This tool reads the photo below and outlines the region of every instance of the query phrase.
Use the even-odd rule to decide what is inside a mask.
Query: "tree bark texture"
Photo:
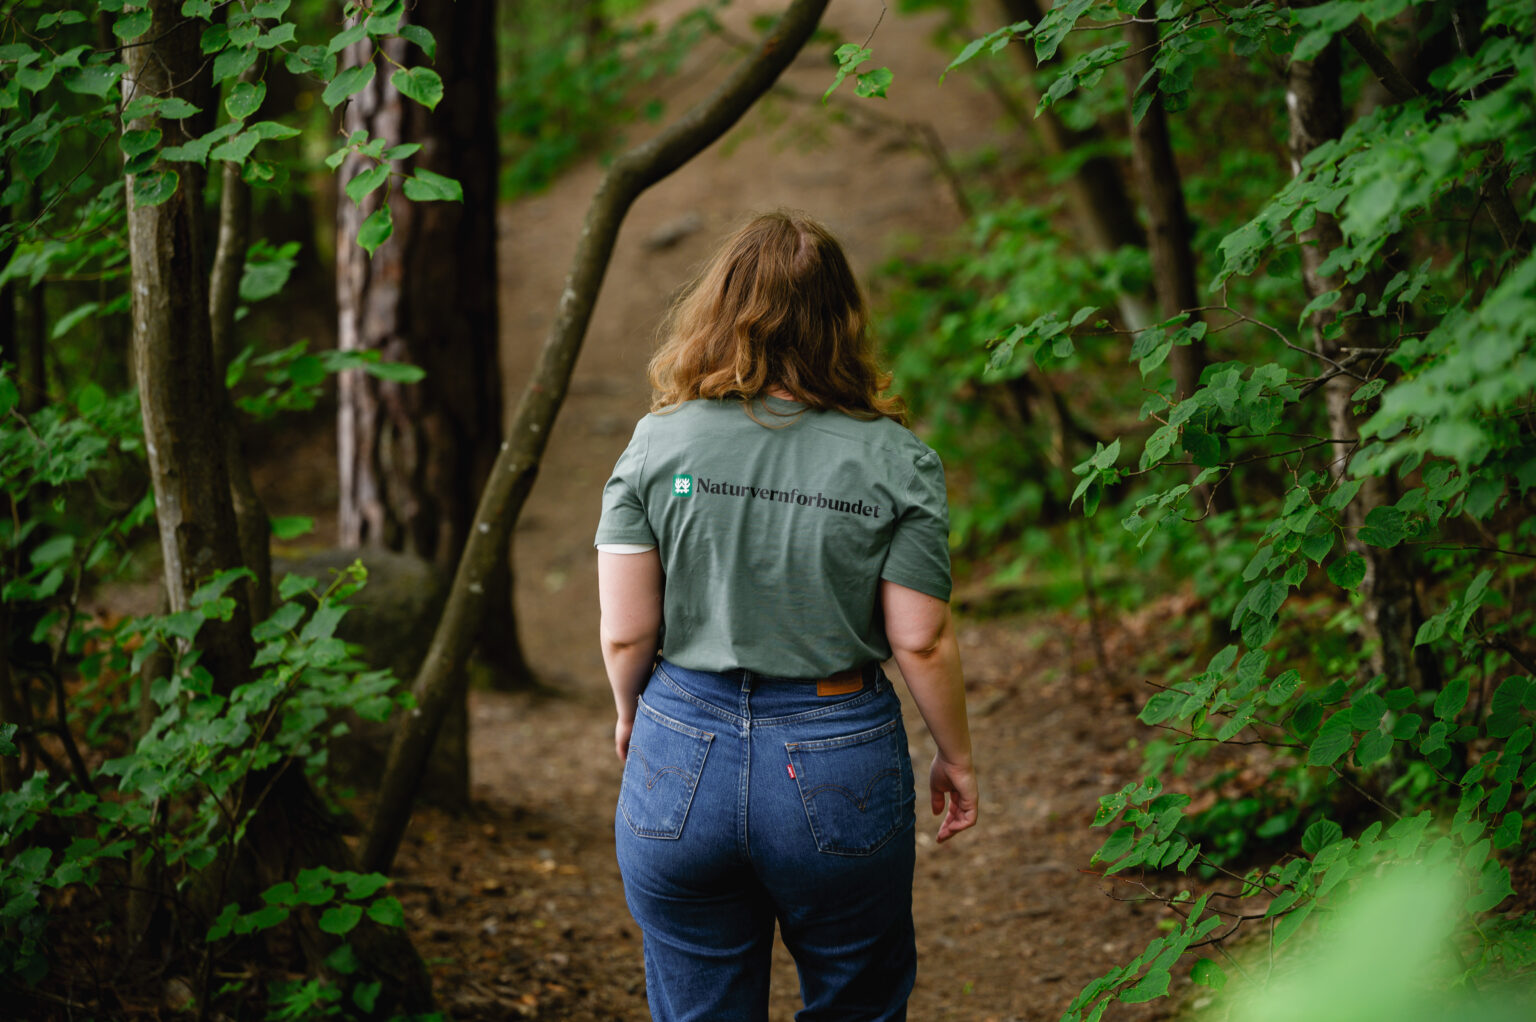
[[[435,35],[445,96],[434,112],[403,98],[390,83],[388,65],[347,106],[344,130],[366,129],[372,137],[421,143],[421,151],[397,169],[424,168],[456,178],[464,188],[464,202],[410,203],[401,196],[398,179],[389,193],[394,234],[370,257],[354,243],[359,223],[383,201],[386,188],[379,188],[360,206],[341,197],[338,257],[339,343],[344,350],[379,351],[384,358],[421,366],[427,373],[421,383],[403,386],[350,370],[341,377],[342,502],[340,527],[344,546],[379,545],[420,556],[448,570],[455,564],[501,435],[495,206],[496,188],[494,6],[491,0],[458,0],[454,3],[411,6],[406,15]],[[392,39],[385,46],[392,60],[419,63],[420,49]],[[342,185],[373,162],[353,155],[342,165]]]
[[[456,565],[502,433],[496,221],[497,179],[495,0],[458,0],[408,7],[406,18],[434,33],[445,96],[434,112],[403,98],[390,82],[388,66],[350,103],[343,117],[346,130],[365,129],[373,136],[422,144],[419,152],[399,169],[423,168],[454,178],[463,188],[464,202],[410,203],[395,188],[389,195],[394,234],[371,258],[352,242],[363,219],[385,200],[382,188],[359,205],[340,195],[337,282],[339,345],[343,350],[377,350],[387,360],[413,363],[427,371],[424,381],[406,386],[349,370],[339,380],[340,535],[343,546],[377,546],[421,556],[449,575]],[[513,623],[510,545],[503,574],[487,581],[490,612],[478,645],[503,687],[519,687],[531,677]],[[392,60],[407,62],[425,59],[419,48],[391,39],[385,46]],[[355,156],[342,165],[341,185],[372,163]],[[351,61],[366,59],[369,43],[347,51]]]
[[[418,705],[399,723],[362,856],[367,870],[388,870],[398,849],[426,758],[448,706],[462,699],[462,667],[486,614],[486,584],[505,555],[508,540],[533,483],[551,429],[564,398],[620,226],[630,206],[644,190],[682,166],[726,132],[774,82],[809,39],[828,0],[794,0],[751,57],[738,66],[718,88],[654,138],[625,152],[609,166],[590,206],[553,321],[486,486],[441,619],[413,689]]]
[[[251,207],[250,186],[244,181],[239,164],[226,161],[222,169],[217,243],[210,275],[209,314],[215,381],[222,381],[232,356],[235,315],[239,300],[239,286],[250,241]],[[243,562],[256,576],[251,584],[251,612],[254,620],[263,620],[270,614],[272,586],[271,569],[270,520],[251,475],[240,432],[240,417],[223,387],[218,388],[225,396],[221,433],[230,476],[231,496]],[[256,81],[259,62],[242,74],[240,81]]]
[[[171,199],[151,207],[135,201],[132,176],[127,183],[132,306],[131,343],[163,556],[167,604],[172,612],[185,610],[196,587],[210,575],[242,566],[229,482],[223,431],[228,409],[226,392],[215,370],[201,216],[205,176],[195,164],[180,164],[180,183]],[[277,869],[285,880],[306,865],[351,869],[354,861],[331,816],[319,804],[302,771],[278,766],[249,778],[251,792],[270,790],[257,807],[240,853],[253,860],[261,877]],[[215,99],[198,42],[204,23],[180,15],[181,0],[147,0],[153,22],[137,45],[124,48],[129,65],[123,84],[125,101],[137,95],[176,96],[210,111]],[[430,1007],[430,979],[403,932],[366,923],[367,931],[350,937],[363,962],[362,978],[379,978],[385,985],[379,1001],[418,1012]],[[226,693],[250,678],[254,653],[248,596],[237,586],[230,621],[208,620],[196,638],[202,665],[210,670],[218,691]],[[336,943],[314,928],[300,936],[317,947],[310,964],[319,969],[319,945]],[[164,121],[167,145],[185,141],[182,124]],[[126,129],[150,127],[134,121]]]
[[[1151,103],[1139,122],[1132,116],[1130,121],[1133,161],[1148,220],[1148,246],[1160,316],[1166,318],[1200,306],[1191,226],[1184,197],[1181,177],[1170,139],[1166,113],[1155,77],[1143,87],[1154,91]],[[1147,2],[1126,29],[1130,50],[1124,64],[1129,102],[1134,106],[1136,87],[1151,69],[1160,37],[1155,3]],[[1190,396],[1197,388],[1206,360],[1203,342],[1175,346],[1167,357],[1175,385],[1176,400]],[[1200,321],[1200,312],[1190,311],[1188,323]]]
[[[1066,182],[1068,203],[1089,248],[1099,252],[1112,252],[1126,246],[1145,248],[1148,242],[1138,220],[1118,162],[1103,152],[1097,151],[1080,163],[1077,170]],[[1104,132],[1096,125],[1084,130],[1074,129],[1064,123],[1053,108],[1048,108],[1031,119],[1041,145],[1053,157],[1059,158],[1074,150],[1087,147],[1097,150],[1104,144]],[[1024,68],[1024,92],[1031,112],[1038,107],[1041,96],[1034,79],[1040,69],[1031,41],[1012,46]],[[1150,325],[1151,318],[1141,296],[1126,294],[1119,299],[1120,314],[1128,329],[1138,330]],[[1035,26],[1045,14],[1037,0],[1001,0],[1009,22],[1027,21]]]
[[[1422,666],[1415,655],[1414,639],[1421,615],[1416,600],[1411,566],[1402,547],[1379,548],[1359,541],[1357,533],[1369,509],[1393,502],[1386,479],[1367,476],[1356,498],[1343,512],[1346,548],[1363,556],[1368,570],[1360,588],[1368,637],[1372,640],[1371,666],[1374,673],[1385,674],[1389,685],[1409,684],[1422,689],[1425,684]],[[1330,309],[1320,310],[1310,318],[1314,345],[1335,373],[1322,385],[1330,430],[1339,452],[1329,467],[1338,479],[1347,474],[1351,457],[1359,442],[1359,426],[1350,396],[1362,383],[1362,377],[1343,370],[1355,360],[1352,350],[1381,346],[1376,323],[1364,316],[1347,316],[1340,330],[1332,335],[1323,329],[1342,309],[1353,308],[1359,288],[1338,275],[1325,275],[1320,269],[1328,254],[1344,242],[1336,219],[1320,211],[1312,228],[1302,234],[1300,252],[1306,291],[1310,299],[1336,289],[1341,296]],[[1293,173],[1300,173],[1302,158],[1315,147],[1341,136],[1344,127],[1338,45],[1333,42],[1312,62],[1293,62],[1289,65],[1286,97],[1289,116],[1289,144]]]

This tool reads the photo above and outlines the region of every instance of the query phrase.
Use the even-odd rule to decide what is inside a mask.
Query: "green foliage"
[[[379,721],[398,705],[394,678],[364,666],[334,632],[362,578],[360,567],[326,583],[288,578],[269,618],[254,627],[255,671],[235,687],[211,676],[195,646],[205,626],[230,620],[245,572],[226,572],[206,579],[184,610],[120,620],[87,612],[85,594],[133,569],[152,515],[136,396],[123,390],[122,344],[130,305],[125,203],[158,204],[231,164],[255,188],[286,192],[309,159],[295,141],[317,122],[300,111],[268,112],[270,95],[312,94],[337,109],[377,74],[382,42],[398,34],[430,61],[436,43],[420,26],[401,26],[402,0],[352,3],[337,13],[279,0],[228,5],[186,0],[174,31],[194,33],[217,91],[205,110],[180,97],[145,94],[126,78],[128,49],[98,48],[98,14],[118,41],[138,47],[152,27],[149,13],[116,0],[80,12],[19,3],[0,13],[0,156],[9,168],[0,202],[18,215],[0,219],[0,281],[22,289],[31,318],[48,324],[50,393],[33,392],[11,366],[0,366],[0,478],[8,500],[0,524],[0,631],[6,635],[6,684],[27,709],[22,720],[0,723],[0,755],[19,757],[22,782],[0,796],[0,971],[12,996],[80,966],[80,949],[60,939],[121,915],[123,895],[136,880],[152,899],[178,906],[173,927],[199,918],[191,903],[233,897],[224,868],[281,769],[303,770],[321,781],[329,741],[345,732],[342,714]],[[404,913],[378,877],[308,874],[226,907],[208,934],[177,933],[178,968],[231,955],[251,935],[313,916],[319,930],[342,938],[361,922],[400,927]],[[314,405],[329,374],[352,368],[407,385],[421,377],[419,368],[381,362],[375,353],[310,353],[303,342],[269,353],[247,344],[226,369],[238,407],[256,419]],[[462,201],[457,183],[438,174],[396,170],[418,147],[356,133],[341,144],[366,166],[346,187],[353,202],[398,185],[412,201]],[[311,980],[267,991],[273,1018],[369,1011],[378,986]],[[298,263],[299,245],[259,239],[245,252],[236,318],[282,292]],[[430,109],[442,99],[442,79],[431,66],[389,67],[401,95]],[[260,992],[254,984],[195,991],[209,1005]],[[273,533],[290,537],[310,527],[306,519],[277,519]],[[343,69],[341,54],[356,45],[365,63]],[[359,239],[372,249],[388,235],[374,225]],[[286,901],[291,887],[310,901]]]
[[[499,118],[503,165],[501,197],[510,198],[544,189],[562,171],[589,152],[609,153],[622,142],[621,127],[638,119],[655,121],[664,108],[658,98],[639,103],[636,96],[646,85],[676,71],[685,55],[707,34],[721,30],[712,10],[718,3],[701,3],[661,31],[652,22],[639,20],[627,4],[602,3],[593,8],[548,0],[505,7],[499,22],[503,75],[500,87]]]
[[[360,563],[321,586],[314,579],[287,577],[271,617],[253,627],[256,670],[249,681],[225,690],[201,663],[195,640],[208,622],[228,620],[235,607],[232,591],[249,574],[244,569],[213,575],[196,590],[185,610],[109,622],[85,617],[78,606],[82,580],[111,576],[153,509],[146,498],[100,524],[85,542],[62,512],[77,493],[125,459],[141,455],[135,400],[130,396],[47,406],[28,419],[12,408],[0,423],[0,478],[16,502],[17,520],[1,527],[0,574],[6,616],[34,622],[29,640],[48,650],[55,675],[69,665],[86,684],[70,701],[65,727],[94,750],[95,769],[61,778],[37,769],[16,790],[0,792],[0,970],[29,984],[41,983],[50,968],[50,925],[63,904],[73,913],[126,882],[130,863],[151,864],[167,898],[218,881],[225,871],[210,868],[231,852],[269,790],[271,773],[292,763],[322,781],[328,740],[346,732],[339,713],[380,721],[397,707],[397,682],[386,672],[367,669],[335,634],[350,597],[367,579]],[[322,931],[343,937],[365,917],[382,926],[404,925],[400,902],[382,892],[383,876],[310,870],[268,889],[251,909],[228,903],[205,936],[211,954],[219,954],[231,940],[285,924],[295,911],[314,912]],[[0,755],[37,754],[36,736],[9,722],[0,727]],[[136,713],[149,722],[131,746],[122,739]],[[344,988],[321,983],[325,1004],[338,1004]],[[10,387],[8,375],[0,374],[0,392]]]
[[[894,350],[894,372],[946,457],[957,461],[955,531],[962,555],[997,557],[998,541],[1026,551],[1062,502],[1119,522],[1124,540],[1114,559],[1191,578],[1215,640],[1189,664],[1169,667],[1139,715],[1167,735],[1146,745],[1146,780],[1103,798],[1094,824],[1107,832],[1095,861],[1106,874],[1133,873],[1178,916],[1173,928],[1084,988],[1064,1018],[1085,1019],[1163,995],[1185,967],[1196,982],[1242,997],[1254,984],[1195,948],[1226,943],[1256,916],[1280,956],[1310,942],[1344,897],[1377,873],[1427,864],[1446,899],[1438,936],[1401,954],[1466,989],[1529,986],[1536,971],[1536,915],[1495,916],[1516,892],[1510,865],[1529,852],[1536,724],[1536,611],[1518,597],[1529,578],[1536,506],[1536,260],[1530,256],[1536,129],[1530,5],[1494,0],[1481,24],[1461,26],[1415,96],[1377,101],[1285,177],[1274,170],[1287,133],[1286,102],[1270,83],[1287,62],[1315,58],[1329,42],[1413,17],[1420,26],[1443,24],[1432,4],[1336,1],[1303,7],[1159,4],[1153,70],[1126,96],[1111,69],[1128,51],[1126,41],[1097,35],[1142,10],[1139,2],[1055,4],[1040,20],[987,31],[960,49],[951,70],[1013,45],[1033,45],[1039,61],[1057,60],[1037,81],[1043,108],[1071,100],[1080,112],[1128,106],[1139,119],[1156,99],[1170,112],[1197,230],[1194,256],[1210,280],[1202,307],[1147,325],[1125,324],[1124,297],[1145,294],[1146,269],[1129,254],[1098,261],[1063,241],[1049,209],[989,204],[960,254],[896,269],[882,332]],[[1337,980],[1313,997],[1290,985],[1249,1017],[1364,1017],[1338,1008]],[[1332,958],[1358,962],[1406,925],[1372,908]],[[1177,393],[1168,363],[1185,346],[1205,353],[1198,387]],[[1040,413],[1039,393],[1072,394],[1066,408],[1082,430]],[[1345,111],[1370,73],[1345,49]],[[1404,1017],[1453,1017],[1465,1002],[1415,1001]],[[1523,219],[1523,241],[1487,215],[1506,207]],[[1302,269],[1307,259],[1334,290],[1309,296]],[[1238,882],[1219,899],[1181,876]],[[1209,789],[1201,799],[1168,789],[1178,777]],[[1059,467],[1046,452],[1072,451]],[[1212,513],[1224,494],[1235,509]]]

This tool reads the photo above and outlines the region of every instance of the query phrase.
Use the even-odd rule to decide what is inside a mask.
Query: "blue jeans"
[[[699,672],[662,662],[644,690],[636,718],[616,813],[617,852],[629,908],[643,932],[648,1000],[655,1022],[766,1020],[774,922],[798,965],[804,1008],[798,1022],[868,1022],[904,1019],[917,967],[910,901],[914,861],[914,783],[898,698],[877,667],[869,668],[858,692],[819,697],[815,683],[765,677],[745,671]]]

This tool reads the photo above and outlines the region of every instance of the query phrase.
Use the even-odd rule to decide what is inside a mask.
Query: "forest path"
[[[728,229],[749,212],[789,205],[823,219],[842,240],[864,279],[895,251],[953,231],[961,218],[931,159],[904,143],[898,126],[834,119],[817,98],[832,80],[824,42],[798,58],[783,82],[796,96],[775,95],[751,113],[730,136],[638,199],[621,233],[570,391],[515,538],[518,627],[535,672],[559,696],[472,694],[472,770],[477,812],[458,819],[427,809],[417,813],[397,865],[398,887],[437,979],[440,1002],[455,1018],[646,1019],[639,938],[625,908],[613,855],[612,814],[621,768],[611,751],[612,710],[598,649],[594,535],[602,484],[649,399],[644,370],[654,327],[671,295]],[[1057,617],[961,623],[983,796],[981,827],[938,849],[927,814],[921,813],[915,910],[921,957],[913,1020],[1054,1020],[1083,984],[1154,936],[1153,910],[1104,896],[1134,897],[1135,889],[1081,872],[1104,833],[1087,829],[1099,795],[1133,778],[1138,756],[1127,750],[1133,710],[1092,680],[1078,623]],[[600,168],[591,162],[561,177],[548,192],[500,211],[504,370],[510,409],[546,331]],[[873,41],[876,58],[896,73],[889,101],[859,101],[884,117],[927,122],[955,154],[995,141],[999,111],[963,77],[937,82],[949,56],[928,42],[936,21],[886,12]],[[671,116],[715,84],[731,56],[718,41],[694,54],[665,99]],[[827,23],[845,38],[863,41],[882,14],[879,0],[838,0]],[[781,948],[774,979],[774,1021],[790,1018],[799,1001],[792,966]],[[739,38],[755,35],[747,19],[778,4],[733,4],[725,19]],[[907,714],[920,777],[933,749],[916,713]],[[1116,1006],[1106,1019],[1157,1017],[1146,1007]],[[850,81],[838,101],[853,102]]]

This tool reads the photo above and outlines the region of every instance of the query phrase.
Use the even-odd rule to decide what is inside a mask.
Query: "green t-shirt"
[[[743,668],[779,677],[818,678],[891,654],[877,597],[881,578],[947,600],[951,591],[947,503],[942,466],[936,454],[905,428],[888,419],[860,421],[838,412],[810,410],[794,402],[769,397],[754,410],[757,422],[736,402],[695,400],[641,420],[605,487],[596,543],[656,544],[665,570],[664,656],[685,668],[716,671]]]

